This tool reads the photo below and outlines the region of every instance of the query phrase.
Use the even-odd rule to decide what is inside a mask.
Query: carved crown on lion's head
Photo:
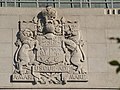
[[[53,8],[50,6],[46,6],[46,9],[45,9],[41,11],[42,17],[46,18],[50,20],[58,18],[57,17],[57,11]]]

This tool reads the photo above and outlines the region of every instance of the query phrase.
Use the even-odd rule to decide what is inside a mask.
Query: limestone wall
[[[110,37],[120,37],[120,16],[118,15],[104,15],[104,9],[57,9],[59,18],[63,16],[67,19],[75,20],[79,21],[80,25],[80,29],[82,32],[84,38],[85,44],[84,49],[87,57],[88,63],[88,82],[75,82],[63,85],[45,85],[47,86],[41,85],[33,85],[30,83],[11,83],[10,80],[10,75],[12,75],[13,71],[13,60],[16,47],[14,43],[16,40],[16,34],[18,31],[18,21],[21,20],[30,20],[39,13],[42,9],[30,8],[0,8],[0,88],[51,88],[76,88],[87,89],[96,88],[102,90],[106,88],[106,90],[117,90],[117,88],[120,88],[120,73],[116,75],[116,67],[111,66],[108,62],[112,60],[116,60],[120,61],[120,48],[119,50],[120,45],[114,41],[109,40]]]

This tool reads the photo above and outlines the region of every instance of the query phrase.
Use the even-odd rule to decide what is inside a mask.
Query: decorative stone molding
[[[19,30],[17,34],[17,39],[15,43],[17,47],[17,49],[14,56],[14,71],[11,78],[12,82],[31,82],[36,85],[39,81],[40,84],[67,84],[65,83],[76,81],[74,82],[86,81],[88,80],[87,76],[88,72],[87,71],[84,67],[84,61],[86,61],[86,57],[84,52],[82,48],[84,46],[83,41],[81,38],[81,34],[79,28],[78,22],[76,21],[67,21],[63,16],[61,19],[57,19],[57,11],[50,7],[48,7],[42,11],[30,21],[20,21],[19,26],[20,26]],[[21,24],[30,24],[28,23],[33,24],[34,28],[26,27],[25,29],[21,28]]]

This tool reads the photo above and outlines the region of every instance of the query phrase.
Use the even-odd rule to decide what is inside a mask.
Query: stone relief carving
[[[11,78],[13,82],[23,82],[28,81],[26,82],[31,82],[34,84],[40,83],[41,84],[67,84],[65,83],[70,82],[77,81],[75,82],[83,81],[87,81],[87,71],[84,67],[84,61],[86,61],[86,57],[84,52],[82,48],[84,45],[79,28],[79,23],[76,21],[69,21],[67,20],[63,17],[60,19],[57,18],[57,12],[54,8],[48,7],[45,8],[47,9],[42,10],[39,14],[30,21],[21,21],[21,26],[23,22],[27,24],[31,23],[34,25],[34,29],[28,28],[22,29],[20,25],[19,31],[17,34],[17,39],[15,43],[17,47],[17,49],[14,56],[14,71]]]

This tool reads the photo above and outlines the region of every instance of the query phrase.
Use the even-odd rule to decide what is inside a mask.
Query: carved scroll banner
[[[69,21],[64,19],[66,18],[62,17],[61,19],[57,19],[57,14],[56,10],[50,7],[45,7],[47,8],[43,10],[36,16],[30,21],[20,21],[19,23],[20,29],[17,34],[17,39],[15,43],[17,47],[17,49],[14,55],[14,70],[11,78],[13,82],[30,82],[36,84],[61,84],[63,85],[67,83],[73,82],[88,81],[88,73],[86,69],[85,67],[84,69],[84,62],[86,61],[86,57],[84,52],[83,49],[83,40],[81,39],[81,35],[78,22],[76,21]],[[25,27],[27,28],[22,28],[23,25],[27,26]],[[34,26],[33,27],[33,28],[30,27]]]

